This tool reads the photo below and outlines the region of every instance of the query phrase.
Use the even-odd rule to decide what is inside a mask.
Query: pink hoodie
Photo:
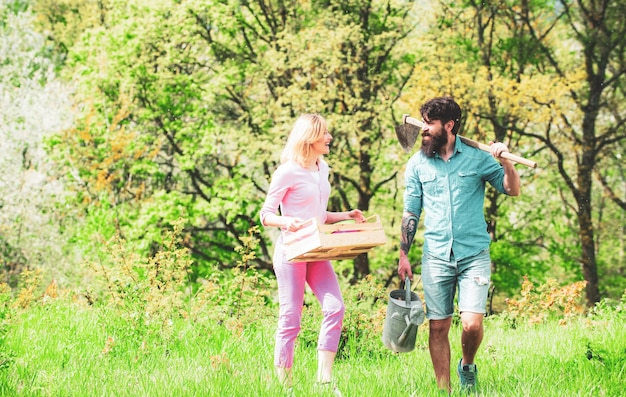
[[[319,183],[313,172],[307,170],[295,163],[289,162],[280,165],[274,173],[264,204],[260,212],[261,223],[265,226],[264,219],[267,214],[275,214],[280,205],[281,215],[295,217],[304,220],[317,217],[319,222],[323,224],[326,222],[328,200],[330,195],[329,166],[325,161],[319,159]]]

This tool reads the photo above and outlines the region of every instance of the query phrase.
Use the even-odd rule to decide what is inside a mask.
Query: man
[[[439,389],[450,392],[450,350],[449,333],[454,307],[455,293],[458,287],[458,306],[462,323],[462,357],[456,366],[462,389],[475,388],[477,378],[477,370],[474,359],[483,338],[483,324],[491,272],[491,263],[489,251],[490,240],[484,215],[484,195],[486,181],[501,193],[516,197],[520,192],[520,178],[512,163],[499,155],[509,150],[503,143],[491,143],[491,154],[464,144],[457,135],[461,119],[461,107],[450,97],[440,97],[429,100],[419,110],[424,121],[421,149],[409,159],[405,175],[404,210],[401,229],[401,242],[398,272],[401,279],[413,278],[408,252],[413,242],[422,210],[426,213],[422,263],[422,277],[429,328],[429,349]]]

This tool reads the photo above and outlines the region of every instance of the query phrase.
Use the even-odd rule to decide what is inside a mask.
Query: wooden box
[[[376,246],[385,245],[386,239],[378,214],[366,219],[366,223],[351,223],[319,224],[317,218],[313,218],[304,222],[302,228],[295,232],[283,232],[283,240],[285,252],[288,260],[292,262],[305,261],[351,259],[362,253],[366,252]]]

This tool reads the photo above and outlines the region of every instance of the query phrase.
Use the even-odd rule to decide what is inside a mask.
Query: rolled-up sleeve
[[[484,180],[488,181],[497,191],[504,194],[508,194],[504,186],[504,170],[501,164],[497,161],[490,155],[487,155],[482,163],[482,168],[481,172],[483,176]]]

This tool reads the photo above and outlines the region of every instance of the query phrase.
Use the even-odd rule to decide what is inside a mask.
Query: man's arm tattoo
[[[413,242],[417,229],[418,223],[418,219],[415,215],[411,214],[405,214],[402,219],[401,234],[401,250],[407,255]]]

